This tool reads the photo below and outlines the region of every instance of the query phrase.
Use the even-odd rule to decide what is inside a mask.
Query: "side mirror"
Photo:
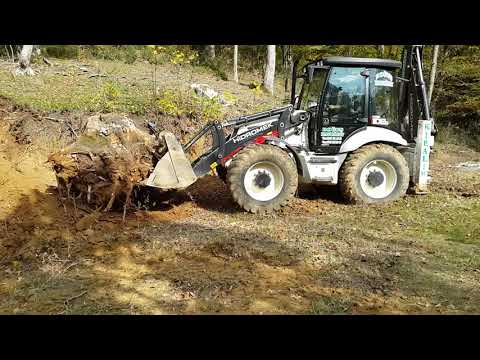
[[[362,76],[367,77],[371,76],[369,74],[369,70],[367,69],[363,71],[359,74]]]

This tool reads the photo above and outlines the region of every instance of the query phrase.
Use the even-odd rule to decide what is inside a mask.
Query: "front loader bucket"
[[[197,178],[193,171],[192,167],[185,154],[182,147],[173,134],[168,132],[162,132],[168,150],[164,156],[158,161],[154,170],[144,184],[150,186],[160,188],[165,190],[186,188],[197,180]]]

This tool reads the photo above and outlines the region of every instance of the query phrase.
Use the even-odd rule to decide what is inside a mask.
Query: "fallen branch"
[[[107,75],[101,74],[91,74],[93,75],[89,75],[88,78],[99,77],[107,77]]]
[[[43,62],[49,66],[53,66],[53,64],[45,57],[43,57]]]
[[[59,123],[64,124],[65,124],[75,137],[77,140],[78,138],[78,136],[76,132],[70,124],[69,122],[62,119],[59,119],[51,117],[43,117],[43,119],[45,119]]]
[[[42,117],[45,119],[53,121],[60,123],[64,122],[64,120],[60,119],[53,118],[51,117]]]
[[[67,306],[68,306],[70,302],[83,296],[89,292],[86,290],[84,291],[79,294],[69,298],[64,301],[64,305]]]
[[[77,134],[73,128],[70,124],[69,122],[65,122],[65,121],[62,123],[66,124],[69,129],[75,137],[77,139],[78,139],[78,135]]]
[[[63,270],[62,272],[65,273],[71,268],[74,266],[78,265],[80,263],[76,262],[73,262],[64,269]]]
[[[71,64],[76,67],[82,71],[84,72],[88,72],[88,68],[87,67],[74,64]]]

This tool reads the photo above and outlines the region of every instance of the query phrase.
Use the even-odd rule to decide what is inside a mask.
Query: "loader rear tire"
[[[408,165],[403,155],[397,149],[385,144],[373,144],[362,147],[349,155],[342,166],[339,175],[339,181],[340,191],[342,195],[349,203],[360,204],[392,202],[402,197],[406,194],[410,178]]]
[[[254,213],[268,213],[278,209],[287,204],[290,199],[294,197],[298,184],[298,174],[296,166],[293,159],[283,150],[275,146],[262,144],[263,145],[249,145],[239,152],[233,159],[227,171],[227,181],[233,197],[236,202],[245,210]]]

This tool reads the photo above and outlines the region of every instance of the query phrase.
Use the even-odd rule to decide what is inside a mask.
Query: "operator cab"
[[[297,77],[304,82],[299,95],[295,97],[294,102],[295,109],[307,111],[310,115],[308,126],[308,134],[309,150],[317,153],[336,154],[349,135],[367,126],[373,126],[387,128],[396,132],[401,133],[400,124],[398,120],[398,88],[395,81],[397,70],[402,66],[401,62],[392,60],[345,57],[328,57],[319,61],[307,64],[303,69],[303,74]]]

